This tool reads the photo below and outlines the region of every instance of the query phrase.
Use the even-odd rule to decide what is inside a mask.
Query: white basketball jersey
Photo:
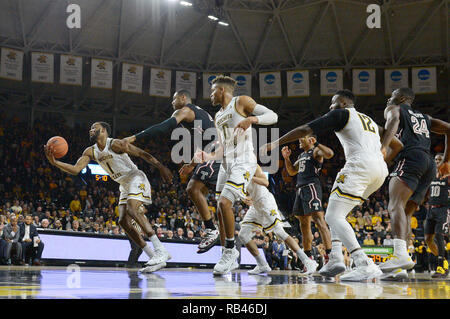
[[[113,180],[119,183],[125,179],[132,171],[138,170],[138,167],[134,164],[130,158],[127,153],[118,154],[111,150],[111,144],[113,140],[112,138],[107,138],[106,145],[102,152],[100,150],[97,144],[93,145],[93,153],[94,159],[110,176]]]
[[[378,127],[376,123],[368,116],[362,113],[357,112],[355,108],[348,108],[349,114],[349,118],[347,124],[342,130],[335,132],[343,147],[345,155],[346,162],[372,161],[377,160],[384,161],[381,151],[381,145]]]
[[[238,136],[234,131],[235,127],[243,120],[247,117],[239,113],[236,108],[237,97],[234,97],[226,107],[225,109],[220,109],[215,116],[215,123],[224,147],[224,164],[239,162],[256,162],[256,157],[253,151],[252,132],[252,127],[250,126],[243,134]]]
[[[248,195],[252,198],[253,205],[257,211],[265,207],[264,203],[270,201],[271,199],[275,200],[272,193],[268,190],[268,188],[262,185],[252,182],[247,186],[247,191]]]

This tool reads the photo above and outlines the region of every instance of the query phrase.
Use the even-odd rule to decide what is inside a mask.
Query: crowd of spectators
[[[32,224],[37,228],[124,236],[124,231],[118,223],[118,202],[119,194],[118,185],[112,181],[97,181],[84,175],[72,176],[62,172],[49,164],[43,152],[43,146],[50,137],[58,135],[65,137],[69,145],[69,153],[61,160],[73,164],[89,144],[88,127],[66,125],[62,117],[48,115],[34,121],[32,129],[29,123],[0,114],[0,160],[3,168],[0,172],[0,225],[8,225],[15,216],[19,223],[23,223],[24,217],[28,215],[32,216]],[[174,180],[170,183],[164,183],[160,177],[158,171],[140,159],[132,158],[138,166],[147,175],[152,186],[152,204],[145,207],[145,213],[160,239],[175,239],[198,241],[203,235],[204,228],[199,214],[185,191],[187,180],[181,180],[177,173],[179,166],[170,161],[171,141],[151,140],[147,139],[138,145],[150,153],[174,172]],[[361,245],[392,245],[391,225],[387,208],[388,198],[386,183],[361,206],[355,208],[347,219],[352,226]],[[283,215],[292,224],[288,231],[302,243],[297,220],[290,215],[295,197],[295,178],[288,175],[280,155],[278,172],[270,177],[270,190],[274,194]],[[259,246],[264,249],[267,258],[274,262],[274,267],[282,269],[297,267],[297,257],[275,238],[260,233],[255,235]],[[321,177],[323,189],[323,201],[325,210],[335,176],[344,163],[344,155],[339,142],[335,136],[327,136],[325,144],[334,150],[336,156],[324,162]],[[425,203],[414,215],[412,224],[415,246],[419,248],[423,235],[423,223],[428,209]],[[313,243],[313,253],[317,256],[323,255],[323,245],[317,228],[312,223]],[[237,230],[248,208],[244,203],[236,203],[235,210]],[[216,214],[216,204],[212,190],[208,198],[209,210]],[[292,159],[299,155],[300,151],[298,143],[289,144],[292,151]],[[118,132],[115,137],[124,137],[136,132]],[[433,151],[441,151],[442,143],[433,145]]]

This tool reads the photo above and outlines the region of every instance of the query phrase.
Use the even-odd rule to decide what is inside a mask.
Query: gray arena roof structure
[[[61,54],[68,53],[85,57],[98,57],[113,60],[117,79],[121,62],[141,64],[148,67],[162,67],[177,70],[204,72],[249,72],[255,75],[259,72],[269,70],[313,69],[339,67],[348,72],[355,67],[383,68],[397,66],[434,65],[445,71],[448,89],[448,68],[450,64],[449,25],[449,0],[210,0],[189,0],[191,7],[180,5],[178,1],[158,0],[0,0],[0,46],[22,50],[26,55],[33,51]],[[0,80],[0,105],[6,94],[16,95],[17,105],[30,103],[38,110],[66,110],[75,113],[94,109],[100,113],[110,111],[117,115],[153,118],[154,114],[145,111],[145,106],[167,104],[167,100],[145,96],[137,98],[122,94],[117,84],[112,92],[94,92],[89,88],[61,88],[57,85],[49,86],[31,83],[24,63],[24,83],[10,83]],[[66,8],[71,2],[81,6],[81,29],[68,29]],[[380,28],[368,28],[365,21],[369,15],[366,9],[369,4],[380,4],[382,12]],[[215,15],[228,26],[209,19],[208,15]]]

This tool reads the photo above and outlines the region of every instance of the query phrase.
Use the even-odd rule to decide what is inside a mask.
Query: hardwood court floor
[[[247,270],[239,270],[222,277],[213,277],[211,269],[166,268],[152,274],[140,274],[137,269],[118,268],[81,267],[79,274],[68,271],[66,267],[44,267],[0,266],[0,298],[13,298],[64,299],[68,298],[83,299],[91,298],[104,299],[191,298],[234,298],[257,298],[332,299],[450,299],[450,277],[441,280],[431,279],[429,273],[409,274],[408,280],[398,281],[378,281],[374,283],[346,283],[322,278],[318,276],[307,278],[298,276],[298,272],[288,271],[273,271],[268,275],[256,276],[248,275]]]

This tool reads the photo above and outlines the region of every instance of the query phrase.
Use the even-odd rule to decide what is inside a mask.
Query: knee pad
[[[289,236],[281,225],[282,224],[278,224],[275,228],[274,230],[274,234],[282,240],[286,240]]]
[[[248,243],[252,240],[253,236],[253,227],[244,224],[241,228],[239,232],[238,236],[240,240],[244,245]]]

